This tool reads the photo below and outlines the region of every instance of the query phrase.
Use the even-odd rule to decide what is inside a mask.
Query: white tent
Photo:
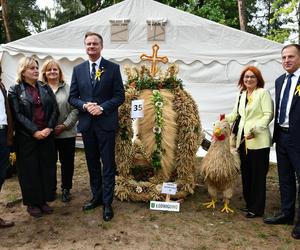
[[[260,68],[266,81],[266,86],[274,96],[274,79],[283,72],[280,63],[280,53],[282,45],[257,36],[228,27],[176,9],[151,0],[125,0],[125,1],[84,17],[54,28],[1,46],[2,56],[2,69],[3,73],[2,80],[6,86],[14,84],[17,62],[24,55],[36,55],[41,62],[50,57],[57,59],[61,64],[67,80],[70,81],[73,66],[86,59],[83,43],[83,36],[88,31],[94,31],[103,35],[104,41],[104,49],[102,53],[105,58],[119,63],[122,67],[126,64],[136,64],[140,62],[139,56],[143,53],[151,55],[154,42],[160,45],[159,55],[168,57],[170,62],[176,62],[179,66],[179,76],[186,88],[192,95],[199,106],[201,120],[204,128],[209,131],[213,123],[218,117],[219,113],[229,113],[233,106],[237,92],[237,82],[241,70],[245,65],[254,64]],[[111,39],[111,23],[120,24],[128,23],[128,40],[116,42]],[[155,28],[160,22],[165,32],[165,41],[148,41],[147,31]]]

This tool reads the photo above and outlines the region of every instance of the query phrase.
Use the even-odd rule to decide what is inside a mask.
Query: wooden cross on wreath
[[[152,47],[152,56],[147,56],[149,55],[143,54],[140,57],[140,59],[143,61],[150,61],[152,62],[151,69],[151,75],[154,77],[157,71],[157,66],[158,62],[161,62],[165,64],[168,62],[168,58],[165,56],[161,57],[157,56],[159,48],[160,47],[156,44],[155,43]]]

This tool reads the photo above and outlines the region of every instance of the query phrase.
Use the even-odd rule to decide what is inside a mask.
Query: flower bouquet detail
[[[152,153],[152,165],[154,169],[158,169],[161,168],[161,157],[164,152],[164,150],[162,147],[162,137],[163,119],[163,106],[164,102],[163,98],[161,94],[158,90],[153,90],[152,93],[152,101],[154,105],[155,115],[155,126],[153,127],[153,131],[155,135],[155,148],[153,152]]]
[[[125,65],[124,70],[127,76],[127,81],[126,88],[133,88],[139,91],[145,89],[157,90],[162,89],[174,89],[178,87],[182,89],[182,80],[177,78],[178,69],[178,65],[172,63],[164,73],[160,67],[155,76],[151,75],[149,67],[145,65],[141,65],[140,67],[135,66],[131,66]]]

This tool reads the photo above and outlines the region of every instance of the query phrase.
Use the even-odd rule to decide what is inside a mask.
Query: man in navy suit
[[[69,99],[69,103],[79,110],[79,122],[78,127],[82,135],[90,179],[90,183],[92,194],[92,198],[88,203],[83,206],[83,210],[89,210],[103,204],[103,219],[107,221],[111,220],[113,216],[113,211],[111,205],[113,200],[115,181],[115,132],[118,127],[118,107],[123,103],[125,98],[123,85],[119,65],[104,59],[101,55],[103,44],[102,36],[96,33],[90,32],[85,34],[84,41],[86,52],[90,59],[74,67],[72,76]]]
[[[298,192],[298,202],[300,205],[299,184],[297,192],[296,178],[298,179],[298,183],[300,183],[300,45],[296,44],[291,44],[284,47],[281,52],[282,58],[282,64],[286,72],[277,79],[275,83],[275,96],[276,100],[275,121],[273,140],[276,144],[276,149],[281,201],[281,212],[274,217],[267,218],[263,221],[268,224],[293,224],[295,213],[295,206],[297,194]],[[296,239],[300,239],[300,209],[298,209],[296,224],[292,232],[292,237]]]

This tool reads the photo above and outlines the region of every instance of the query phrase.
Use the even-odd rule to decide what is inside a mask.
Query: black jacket
[[[35,132],[39,130],[33,120],[34,108],[33,101],[31,96],[27,94],[24,83],[20,83],[13,86],[9,89],[8,98],[12,113],[15,127],[15,131],[27,135],[32,136]],[[43,108],[45,115],[45,121],[47,125],[47,128],[54,128],[56,124],[59,113],[58,108],[56,101],[55,96],[49,86],[42,83],[43,82],[38,81],[36,87],[38,87]]]

